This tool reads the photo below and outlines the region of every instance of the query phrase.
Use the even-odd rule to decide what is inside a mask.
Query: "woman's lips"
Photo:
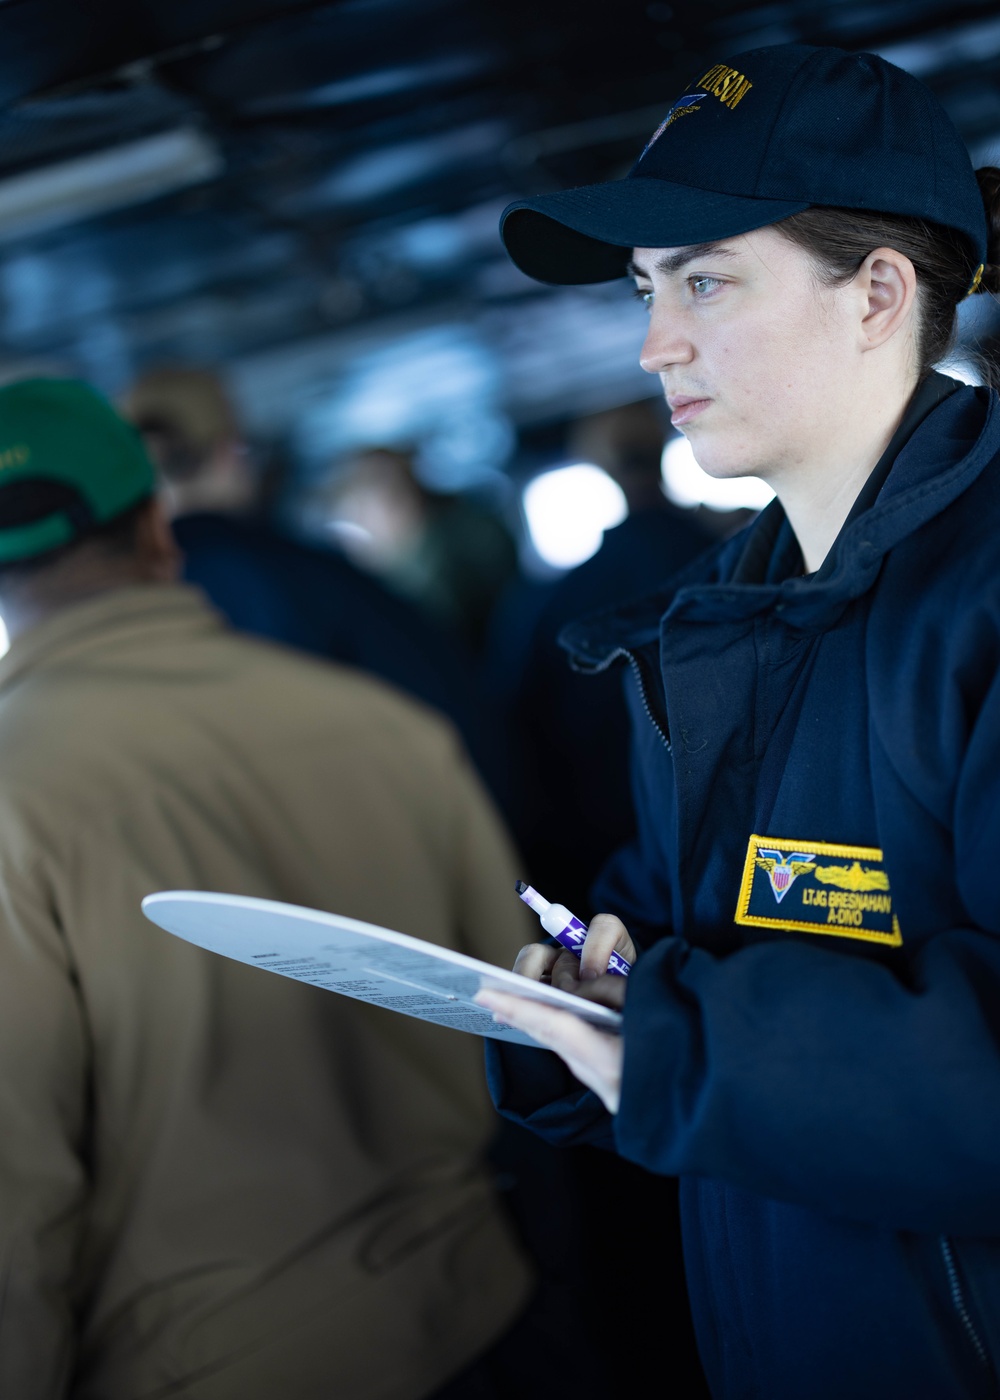
[[[699,415],[712,401],[708,398],[689,398],[679,397],[671,402],[671,423],[675,428],[687,423]]]

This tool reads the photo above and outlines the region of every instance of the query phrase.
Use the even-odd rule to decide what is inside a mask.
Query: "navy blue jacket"
[[[680,512],[663,499],[662,506],[635,511],[620,525],[606,532],[602,546],[593,557],[549,586],[526,645],[523,625],[516,630],[524,665],[510,701],[510,716],[516,740],[522,784],[514,831],[531,879],[542,890],[559,889],[559,900],[585,918],[594,874],[618,847],[632,838],[635,826],[628,779],[629,719],[618,672],[586,677],[571,672],[555,639],[568,621],[649,593],[711,546],[712,538],[690,513]],[[568,810],[580,818],[569,825],[563,818]],[[515,617],[507,617],[511,633]]]
[[[622,1108],[613,1121],[549,1054],[512,1048],[490,1053],[491,1083],[500,1108],[558,1142],[603,1141],[652,1171],[681,1175],[686,1264],[699,1344],[714,1396],[741,1400],[942,1400],[997,1395],[1000,1357],[1000,400],[983,390],[951,389],[936,376],[922,396],[930,411],[860,500],[818,574],[801,577],[801,556],[778,504],[655,599],[575,628],[568,638],[577,666],[600,670],[622,657],[632,665],[638,838],[606,870],[595,905],[619,913],[643,947],[627,993]],[[627,1287],[610,1280],[618,1309],[627,1312]]]

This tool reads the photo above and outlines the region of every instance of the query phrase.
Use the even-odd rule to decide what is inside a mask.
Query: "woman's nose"
[[[673,364],[689,362],[693,355],[691,344],[680,328],[675,318],[653,309],[646,337],[640,355],[640,365],[646,373],[659,374]]]

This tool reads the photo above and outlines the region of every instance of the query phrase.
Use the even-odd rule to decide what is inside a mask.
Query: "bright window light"
[[[621,523],[628,514],[626,499],[621,489],[604,470],[595,465],[582,463],[552,470],[535,477],[524,490],[523,503],[531,540],[539,556],[549,565],[559,568],[571,568],[582,563],[596,553],[602,542],[604,531]]]
[[[0,621],[0,657],[6,654],[9,649],[9,640],[7,630],[1,618]]]
[[[681,436],[672,438],[664,448],[661,466],[664,487],[669,498],[678,505],[685,507],[704,505],[721,511],[747,508],[760,511],[775,497],[773,491],[759,477],[746,477],[718,479],[706,474],[698,464],[688,441]]]
[[[174,190],[215,178],[223,169],[222,153],[196,128],[179,128],[5,178],[0,183],[0,239],[19,238],[149,200]]]

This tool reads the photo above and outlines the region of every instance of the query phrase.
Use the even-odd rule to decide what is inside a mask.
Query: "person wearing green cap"
[[[173,939],[142,917],[140,899],[159,888],[219,889],[334,910],[506,962],[521,939],[508,906],[515,869],[505,834],[449,728],[430,713],[362,675],[233,633],[194,590],[176,582],[178,557],[139,438],[91,388],[77,382],[37,379],[0,387],[0,609],[12,635],[0,676],[0,1396],[14,1400],[182,1395],[193,1400],[416,1400],[451,1382],[508,1330],[532,1297],[532,1277],[481,1156],[493,1128],[476,1040],[244,968]]]
[[[19,634],[49,614],[63,594],[71,600],[107,587],[109,578],[170,582],[177,578],[179,556],[170,539],[165,519],[154,503],[157,484],[154,468],[137,431],[120,418],[97,392],[82,381],[38,378],[0,386],[0,577],[2,581],[2,611],[9,636]]]
[[[95,391],[81,381],[32,379],[0,387],[0,485],[4,489],[5,511],[0,537],[0,564],[12,564],[47,555],[113,520],[150,498],[155,488],[154,471],[137,433],[112,412]]]

